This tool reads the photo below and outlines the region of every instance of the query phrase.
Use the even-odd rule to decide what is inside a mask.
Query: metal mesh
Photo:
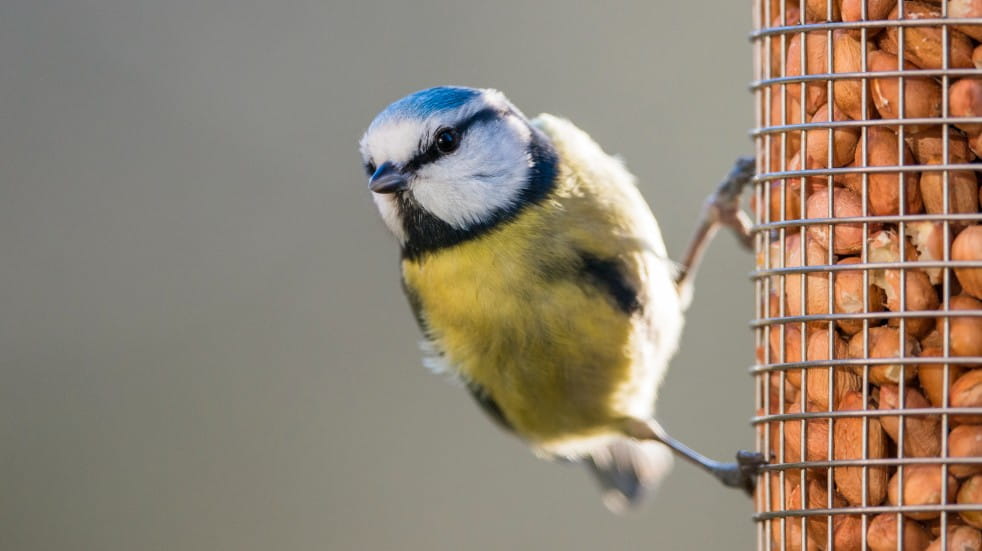
[[[758,549],[926,549],[929,544],[940,550],[982,534],[982,448],[982,351],[982,295],[968,279],[982,276],[982,254],[965,259],[954,259],[952,243],[964,233],[969,253],[976,250],[970,229],[982,222],[977,173],[982,168],[982,95],[979,113],[965,113],[956,83],[982,76],[972,60],[982,37],[982,15],[954,19],[979,2],[913,2],[754,0],[754,31],[756,128],[754,132],[757,166],[753,197],[757,262],[753,278],[756,296],[755,344],[757,450],[774,455],[758,482],[755,502]]]

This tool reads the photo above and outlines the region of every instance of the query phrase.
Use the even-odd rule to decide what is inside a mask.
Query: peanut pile
[[[760,90],[762,127],[812,123],[914,119],[918,121],[799,129],[761,135],[763,168],[768,172],[877,167],[919,167],[914,171],[842,171],[761,182],[751,206],[760,222],[875,216],[921,215],[918,219],[791,225],[774,232],[758,257],[759,269],[835,265],[838,269],[771,275],[762,308],[771,318],[808,315],[857,314],[855,318],[774,324],[764,331],[768,351],[758,350],[760,364],[875,358],[875,363],[826,366],[787,369],[763,374],[767,400],[759,415],[865,410],[878,411],[979,407],[979,415],[949,415],[944,423],[941,413],[891,414],[765,422],[759,426],[761,442],[768,441],[775,463],[899,458],[982,458],[982,317],[956,314],[962,310],[982,310],[982,268],[917,267],[919,262],[982,261],[982,214],[943,222],[944,214],[978,214],[982,199],[975,169],[947,170],[947,207],[942,166],[974,163],[982,158],[982,123],[931,123],[945,114],[954,118],[982,117],[982,75],[917,75],[919,70],[982,69],[982,25],[878,27],[875,20],[898,20],[898,0],[866,0],[865,33],[856,28],[799,32],[758,40],[765,78],[908,70],[901,85],[897,75],[766,84]],[[785,471],[783,478],[771,471],[758,485],[758,509],[772,511],[889,505],[940,506],[944,487],[948,503],[979,504],[978,510],[946,514],[948,549],[982,550],[982,464],[950,464],[945,473],[939,464],[818,467]],[[867,516],[866,535],[869,549],[940,550],[940,511],[905,511],[898,541],[897,513]],[[861,0],[790,0],[760,0],[760,14],[769,3],[770,27],[861,20]],[[863,522],[859,514],[806,516],[804,536],[809,550],[861,550]],[[802,549],[802,517],[792,516],[783,524],[770,520],[773,548]],[[941,18],[941,2],[904,1],[903,19]],[[982,0],[950,0],[947,18],[982,18]],[[865,263],[907,262],[905,269],[865,269]],[[978,363],[945,363],[945,331],[949,357],[980,359]],[[942,450],[942,431],[947,429],[946,450]],[[947,315],[941,297],[949,296]],[[900,318],[888,312],[913,313]]]

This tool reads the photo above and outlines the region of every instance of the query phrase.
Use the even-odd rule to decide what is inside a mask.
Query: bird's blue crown
[[[481,95],[481,91],[473,88],[454,86],[439,86],[415,92],[391,104],[379,115],[378,119],[401,118],[413,118],[424,119],[437,113],[458,108],[475,98]]]

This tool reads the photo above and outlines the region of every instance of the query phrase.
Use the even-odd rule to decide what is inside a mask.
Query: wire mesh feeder
[[[982,69],[982,1],[900,2],[893,0],[755,0],[754,17],[757,176],[753,199],[757,250],[755,335],[759,359],[755,367],[757,448],[775,457],[760,478],[755,502],[759,549],[877,550],[982,549],[982,308],[982,234],[977,157],[982,157]]]

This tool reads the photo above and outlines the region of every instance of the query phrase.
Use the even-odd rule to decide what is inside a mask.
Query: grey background
[[[655,500],[627,518],[607,514],[584,470],[537,461],[520,443],[494,429],[463,392],[420,367],[416,329],[398,287],[396,247],[375,215],[357,156],[356,141],[377,110],[406,93],[441,82],[498,87],[528,114],[547,111],[569,117],[628,162],[659,217],[671,252],[680,254],[703,197],[739,154],[752,151],[746,132],[752,122],[749,2],[439,2],[150,0],[4,0],[0,10],[0,550],[258,549],[750,549],[754,538],[750,501],[680,463]],[[701,276],[683,345],[662,393],[658,412],[665,425],[692,446],[720,458],[751,444],[752,384],[745,368],[752,362],[750,257],[726,234],[714,244]]]

